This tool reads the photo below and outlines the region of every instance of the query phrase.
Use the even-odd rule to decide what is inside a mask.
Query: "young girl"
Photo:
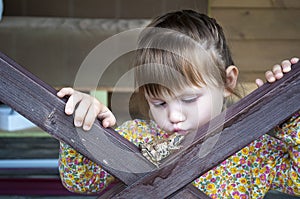
[[[137,119],[129,121],[118,127],[116,131],[136,145],[156,139],[162,139],[168,137],[176,132],[183,135],[195,131],[202,125],[221,112],[224,108],[226,99],[233,95],[239,95],[235,88],[237,83],[238,69],[234,64],[221,27],[217,24],[215,20],[205,15],[189,10],[168,13],[153,20],[140,36],[134,65],[135,69],[136,83],[139,88],[139,93],[147,102],[150,114],[150,120]],[[193,181],[193,185],[213,198],[263,198],[269,189],[275,189],[289,194],[300,195],[300,147],[299,112],[285,123],[274,129],[277,139],[266,134],[262,136],[223,162],[218,166]],[[98,165],[78,153],[65,143],[61,143],[59,168],[62,181],[65,187],[70,191],[84,193],[97,193],[103,191],[115,178],[105,171]],[[75,114],[74,123],[76,127],[82,127],[85,131],[90,129],[96,117],[100,118],[104,127],[112,127],[116,121],[111,111],[94,98],[69,88],[63,88],[56,94],[60,97],[70,96],[65,108],[66,114]],[[292,64],[299,60],[295,58],[290,61],[283,61],[281,65],[274,65],[273,70],[266,73],[267,81],[272,82],[282,77],[284,72],[288,72]],[[263,84],[261,80],[257,80],[258,87]]]

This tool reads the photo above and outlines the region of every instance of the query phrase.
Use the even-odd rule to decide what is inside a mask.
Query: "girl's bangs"
[[[140,57],[142,65],[136,65],[135,74],[137,86],[144,93],[148,95],[154,97],[175,95],[174,94],[175,91],[179,91],[187,87],[195,86],[197,87],[201,87],[206,84],[203,80],[202,76],[196,66],[195,66],[189,61],[183,57],[175,53],[163,50],[153,49],[143,49],[143,52]]]
[[[205,41],[202,43],[187,35],[176,31],[165,29],[146,29],[142,35],[139,44],[139,48],[136,52],[135,67],[136,86],[141,88],[145,93],[152,96],[173,95],[175,91],[179,91],[187,87],[195,86],[198,87],[202,87],[207,85],[216,86],[224,85],[224,74],[220,74],[220,69],[225,68],[224,63],[220,61],[220,55],[217,54],[215,48]]]

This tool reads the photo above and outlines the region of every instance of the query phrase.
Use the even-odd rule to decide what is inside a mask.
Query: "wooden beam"
[[[247,145],[272,129],[277,125],[283,122],[300,109],[300,63],[297,63],[291,72],[287,74],[281,79],[272,84],[266,84],[244,98],[220,115],[198,130],[197,134],[189,133],[186,139],[186,146],[176,154],[171,155],[162,165],[160,169],[144,177],[114,197],[117,198],[150,198],[164,198],[173,194],[178,191],[209,170],[218,165],[224,160]],[[207,154],[203,155],[203,149],[208,150]]]
[[[146,174],[157,168],[142,156],[139,149],[112,129],[104,129],[99,122],[95,122],[90,132],[84,132],[73,125],[73,117],[64,114],[65,99],[59,99],[56,95],[56,90],[29,72],[11,59],[0,52],[0,101],[8,105],[54,137],[55,138],[68,144],[79,152],[104,168],[108,172],[112,174],[123,182],[117,183],[100,197],[109,198],[124,189],[128,185],[132,184]]]
[[[228,8],[224,9],[215,9],[211,10],[211,16],[217,20],[219,24],[221,24],[224,29],[227,40],[237,40],[241,41],[246,40],[270,41],[275,40],[299,41],[300,37],[299,33],[300,31],[300,27],[298,23],[294,19],[300,17],[300,8],[282,9],[242,8],[238,9],[232,8]],[[276,34],[268,34],[269,30],[271,32],[276,32]],[[286,31],[277,31],[281,29]],[[269,45],[266,49],[271,48]]]
[[[193,180],[254,140],[285,120],[295,112],[300,110],[300,84],[300,63],[293,67],[293,71],[289,73],[282,79],[272,84],[266,84],[236,104],[204,126],[196,134],[190,133],[186,138],[183,149],[176,154],[171,155],[158,170],[153,170],[154,166],[142,157],[136,147],[112,130],[102,128],[100,124],[96,122],[93,127],[91,132],[83,132],[73,126],[73,118],[64,114],[65,101],[58,98],[54,89],[35,77],[3,54],[0,54],[0,101],[6,103],[58,139],[67,143],[93,161],[103,166],[103,168],[130,186],[115,197],[118,198],[148,198],[177,197],[184,193],[188,193],[192,197],[196,196],[197,190],[191,188],[190,184]],[[206,143],[217,138],[217,143],[212,147],[207,155],[202,157],[199,153]],[[119,185],[119,191],[125,187]]]
[[[131,184],[144,175],[155,168],[153,165],[142,156],[138,148],[117,133],[112,129],[104,129],[99,122],[95,122],[91,131],[85,132],[80,128],[76,128],[73,124],[73,116],[67,116],[64,112],[65,101],[56,96],[56,90],[43,82],[32,74],[27,71],[4,54],[0,53],[0,101],[8,105],[31,121],[57,139],[68,144],[85,156],[101,166],[107,171],[116,177],[127,185]]]
[[[225,0],[227,1],[221,0],[210,0],[210,4],[211,8],[284,8],[284,9],[288,8],[292,8],[292,9],[296,8],[300,8],[300,4],[299,0],[242,0],[244,1],[236,0]]]
[[[167,198],[178,199],[183,199],[181,198],[188,199],[210,199],[210,197],[205,194],[198,189],[194,186],[191,184],[190,184],[185,187],[185,188],[180,191],[177,192],[169,197]]]

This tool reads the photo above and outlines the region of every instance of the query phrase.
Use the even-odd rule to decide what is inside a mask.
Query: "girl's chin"
[[[181,135],[185,135],[189,133],[189,131],[183,130],[179,130],[177,131],[173,131],[172,134],[176,133]]]
[[[175,133],[182,135],[185,135],[189,133],[191,131],[185,130],[174,130],[176,131],[172,130],[171,131],[169,130],[165,130],[169,136],[170,135],[171,135]]]

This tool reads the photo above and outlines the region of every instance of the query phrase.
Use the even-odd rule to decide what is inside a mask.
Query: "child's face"
[[[145,96],[149,104],[150,109],[152,116],[154,120],[162,129],[171,134],[175,132],[182,134],[186,134],[197,130],[201,126],[210,120],[221,112],[223,104],[223,96],[224,90],[219,88],[205,86],[201,88],[197,87],[187,87],[180,91],[175,91],[175,96],[165,96],[157,98],[153,97],[147,95]]]

